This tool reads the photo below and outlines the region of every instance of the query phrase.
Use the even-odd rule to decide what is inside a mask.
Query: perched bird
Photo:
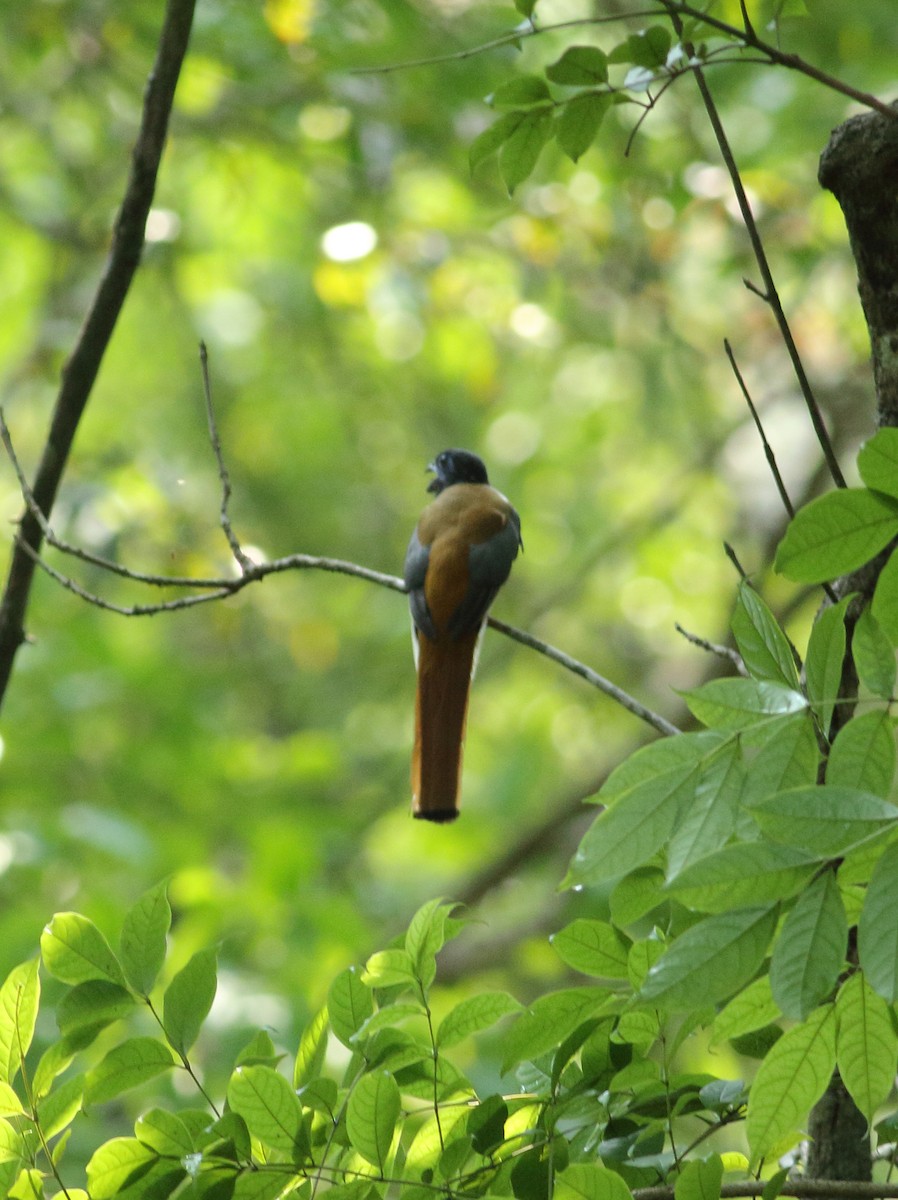
[[[427,490],[437,496],[422,513],[408,546],[403,575],[409,595],[417,673],[414,749],[412,763],[413,816],[441,823],[457,817],[462,754],[469,690],[479,642],[490,605],[509,574],[521,543],[520,518],[507,499],[490,485],[482,459],[465,450],[451,449],[441,452],[427,469],[436,473]]]

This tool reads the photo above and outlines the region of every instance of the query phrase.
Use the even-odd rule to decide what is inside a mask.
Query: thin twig
[[[732,369],[759,434],[767,461],[772,473],[780,497],[790,519],[796,514],[787,492],[772,449],[768,441],[757,411],[736,361],[732,348],[728,340],[724,338],[724,347]]]
[[[733,648],[711,642],[704,638],[688,631],[678,623],[675,623],[675,628],[688,642],[733,664],[740,675],[744,676],[748,675],[741,655]]]
[[[231,486],[229,474],[224,459],[213,407],[208,362],[208,354],[205,342],[200,342],[199,351],[202,375],[204,396],[210,442],[217,462],[222,491],[220,507],[220,523],[233,555],[244,574],[252,568],[253,564],[243,550],[235,533],[229,517],[228,508],[231,495]]]
[[[748,576],[741,564],[732,545],[728,542],[724,541],[723,546],[727,556],[735,568],[741,579],[747,583],[751,583]]]
[[[176,87],[191,32],[195,0],[167,0],[158,49],[145,92],[139,133],[134,147],[130,173],[112,235],[112,241],[105,268],[71,355],[65,364],[46,442],[31,490],[37,510],[49,517],[59,488],[77,429],[141,257],[147,217],[153,198]],[[43,528],[31,509],[24,514],[0,605],[0,702],[6,693],[16,653],[25,639],[24,622],[34,575],[35,561],[43,541]]]

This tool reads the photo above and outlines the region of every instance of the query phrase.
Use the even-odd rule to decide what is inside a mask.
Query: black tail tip
[[[437,809],[425,811],[413,811],[414,818],[420,820],[425,820],[440,824],[446,824],[455,820],[458,816],[458,810],[454,808],[449,808],[445,809]]]

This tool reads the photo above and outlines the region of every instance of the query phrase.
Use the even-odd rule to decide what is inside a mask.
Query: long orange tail
[[[476,645],[480,629],[476,630],[455,641],[433,641],[419,634],[418,672],[415,739],[412,763],[413,816],[440,823],[453,821],[457,816],[463,745],[471,677]]]

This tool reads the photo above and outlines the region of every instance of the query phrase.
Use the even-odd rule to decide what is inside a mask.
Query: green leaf
[[[630,63],[647,68],[651,68],[664,65],[672,43],[671,33],[666,26],[655,25],[628,37],[625,41],[613,49],[607,58],[610,63]]]
[[[131,1183],[144,1176],[157,1160],[156,1154],[135,1138],[119,1137],[103,1143],[88,1162],[86,1169],[88,1188],[92,1200],[110,1200]]]
[[[300,1102],[288,1080],[276,1070],[264,1065],[238,1067],[231,1076],[227,1094],[230,1108],[243,1118],[251,1134],[268,1147],[287,1156],[290,1161],[297,1163],[307,1157],[310,1147]]]
[[[124,987],[101,979],[93,979],[77,985],[64,995],[57,1006],[56,1015],[58,1027],[73,1049],[81,1049],[90,1044],[103,1028],[133,1012],[136,1002],[133,994]]]
[[[798,511],[790,523],[776,553],[775,569],[796,582],[821,583],[852,571],[868,562],[898,534],[898,501],[882,494],[864,489],[840,488],[815,499]]]
[[[745,774],[740,744],[734,739],[703,765],[691,802],[686,807],[669,841],[667,852],[667,876],[670,880],[691,864],[724,846],[735,830],[740,798]]]
[[[32,1079],[32,1092],[35,1098],[39,1098],[46,1094],[52,1086],[54,1080],[68,1068],[72,1061],[75,1053],[66,1040],[59,1040],[51,1043],[39,1060]]]
[[[544,106],[551,101],[551,95],[545,80],[540,76],[530,74],[515,77],[501,85],[487,99],[493,108],[519,110],[535,106]]]
[[[769,975],[764,974],[750,984],[730,1000],[713,1021],[711,1047],[716,1048],[723,1042],[763,1028],[780,1017],[780,1011],[772,996]]]
[[[348,1136],[353,1147],[369,1162],[383,1172],[386,1167],[394,1133],[400,1114],[400,1094],[396,1081],[388,1071],[380,1070],[363,1076],[350,1094],[346,1116]]]
[[[350,967],[339,974],[334,980],[329,991],[327,1008],[332,1029],[337,1038],[350,1049],[354,1049],[354,1036],[374,1011],[374,1006],[371,991],[363,983],[356,967]]]
[[[508,1104],[500,1094],[492,1094],[482,1099],[469,1113],[467,1124],[467,1131],[470,1136],[473,1149],[479,1154],[486,1155],[490,1153],[504,1141],[506,1123],[509,1113]]]
[[[811,854],[826,858],[838,856],[872,836],[898,824],[898,809],[876,795],[851,788],[822,785],[790,789],[768,798],[752,807],[751,813],[762,830],[773,841],[794,846]]]
[[[770,977],[773,996],[783,1013],[796,1020],[804,1020],[810,1013],[834,988],[844,964],[848,935],[847,921],[834,874],[828,870],[816,879],[801,896],[787,916],[776,942],[771,962]]]
[[[677,939],[650,970],[641,991],[641,998],[669,1009],[681,1009],[713,1003],[733,993],[753,976],[765,956],[777,919],[777,907],[742,909],[709,917],[690,928]]]
[[[896,679],[896,664],[895,653],[890,640],[869,608],[865,608],[855,626],[852,638],[852,651],[860,682],[875,695],[888,699],[894,695]]]
[[[19,1115],[24,1111],[21,1101],[9,1083],[4,1082],[0,1082],[0,1117],[6,1117],[12,1115]]]
[[[831,1004],[817,1009],[805,1022],[787,1031],[771,1049],[761,1064],[750,1092],[747,1116],[747,1135],[754,1163],[763,1157],[788,1135],[799,1129],[807,1113],[824,1092],[831,1079],[836,1061],[836,1037],[835,1006]]]
[[[213,1002],[217,987],[217,951],[213,948],[206,948],[196,953],[174,977],[164,993],[163,1002],[163,1027],[170,1043],[180,1055],[185,1056],[193,1045]]]
[[[879,430],[862,446],[857,459],[860,475],[867,487],[894,497],[898,497],[898,428],[884,427]]]
[[[886,849],[873,872],[858,923],[858,951],[859,961],[868,982],[875,992],[891,1003],[898,1000],[898,910],[898,842]]]
[[[456,1044],[473,1034],[491,1027],[504,1017],[512,1013],[520,1012],[522,1007],[519,1002],[506,992],[497,991],[480,993],[463,1000],[448,1012],[439,1025],[436,1036],[437,1045],[442,1049]]]
[[[38,1013],[40,997],[39,963],[36,958],[14,967],[0,988],[0,1082],[12,1083],[20,1070],[24,1056],[31,1045]]]
[[[397,985],[413,985],[417,983],[415,964],[407,951],[399,949],[392,949],[377,952],[370,956],[362,973],[361,980],[368,987],[389,987]]]
[[[514,0],[514,6],[517,12],[529,19],[532,15],[537,0]]]
[[[499,152],[499,167],[504,182],[510,194],[514,193],[515,188],[528,177],[534,168],[543,147],[552,135],[553,119],[551,113],[544,108],[527,112],[515,130],[504,143]]]
[[[620,1175],[596,1163],[576,1163],[569,1166],[556,1177],[554,1195],[554,1200],[629,1200],[631,1193],[627,1185]]]
[[[135,1135],[139,1141],[160,1156],[174,1158],[179,1160],[196,1150],[194,1139],[186,1125],[177,1114],[158,1108],[153,1108],[139,1117],[135,1125]]]
[[[555,127],[555,136],[561,149],[573,162],[577,162],[583,154],[593,143],[606,113],[612,105],[613,99],[611,93],[588,93],[574,97],[565,103]]]
[[[599,47],[588,45],[575,45],[568,48],[557,61],[546,68],[546,77],[552,82],[568,86],[592,86],[608,82],[607,56]]]
[[[51,975],[69,984],[76,984],[95,979],[104,979],[122,986],[127,986],[120,964],[104,936],[92,921],[77,912],[56,913],[41,936],[41,950],[44,964]]]
[[[316,1079],[321,1073],[325,1058],[327,1047],[329,1019],[326,1005],[310,1021],[302,1033],[294,1067],[294,1088],[299,1089]]]
[[[166,950],[166,939],[171,923],[171,911],[167,896],[167,883],[163,882],[150,889],[141,898],[125,915],[120,940],[121,963],[129,983],[141,996],[149,995],[164,961]]]
[[[818,713],[824,732],[828,731],[841,681],[846,645],[844,621],[847,606],[851,598],[846,597],[835,605],[823,610],[815,621],[809,641],[805,664],[807,692]]]
[[[820,755],[811,713],[805,712],[776,722],[770,734],[748,765],[742,795],[742,803],[748,806],[777,792],[816,781]]]
[[[720,1155],[713,1155],[706,1159],[696,1159],[688,1162],[676,1178],[674,1192],[675,1200],[720,1200],[723,1171],[723,1163]]]
[[[417,910],[409,924],[405,939],[405,949],[412,961],[415,975],[426,990],[432,983],[436,974],[435,957],[446,942],[446,922],[454,906],[439,898],[427,902]]]
[[[283,1053],[279,1052],[267,1030],[263,1029],[257,1031],[246,1045],[240,1050],[235,1061],[235,1065],[253,1065],[262,1064],[274,1067],[285,1057]]]
[[[540,997],[516,1019],[503,1041],[503,1074],[522,1060],[532,1061],[548,1051],[554,1049],[582,1023],[601,1012],[610,1002],[611,994],[603,988],[585,987],[551,992]]]
[[[92,1104],[103,1103],[173,1067],[174,1060],[168,1047],[154,1038],[141,1036],[128,1039],[113,1048],[88,1075],[85,1090],[86,1101]]]
[[[578,918],[549,939],[551,943],[563,962],[579,972],[600,978],[617,979],[626,979],[628,974],[627,959],[630,946],[630,940],[611,925],[595,919]]]
[[[48,1141],[54,1138],[70,1125],[81,1110],[83,1093],[85,1088],[85,1075],[79,1074],[67,1080],[37,1103],[37,1117],[43,1138]]]
[[[799,680],[792,648],[773,614],[761,597],[747,582],[742,581],[739,586],[736,608],[730,624],[741,656],[750,675],[755,679],[773,681],[795,690],[799,689]]]
[[[792,847],[760,842],[743,842],[725,848],[698,861],[666,885],[665,890],[691,909],[709,912],[724,912],[761,903],[787,899],[798,892],[814,874],[818,864],[817,858]]]
[[[525,116],[524,112],[517,111],[504,114],[495,122],[480,133],[472,142],[469,148],[469,169],[473,172],[479,164],[496,152],[516,130]]]
[[[896,749],[892,721],[887,710],[876,710],[854,717],[840,729],[832,745],[826,767],[826,784],[838,786],[853,785],[886,799],[891,794],[895,771]]]
[[[871,610],[882,630],[889,638],[893,646],[898,646],[898,554],[893,552],[885,564],[877,580],[871,605]]]
[[[631,872],[619,880],[612,889],[609,899],[609,906],[612,919],[618,927],[627,927],[655,909],[665,902],[662,890],[664,883],[664,875],[658,867],[646,867]]]
[[[774,716],[795,713],[807,708],[807,702],[800,692],[776,683],[742,678],[725,678],[711,681],[683,695],[690,710],[704,725],[718,729],[735,731],[749,728]]]
[[[842,1081],[858,1108],[871,1125],[877,1111],[890,1095],[895,1074],[895,1063],[898,1058],[898,1036],[893,1025],[889,1006],[869,985],[861,972],[857,971],[848,977],[839,992],[836,1002],[837,1032],[837,1063]]]

